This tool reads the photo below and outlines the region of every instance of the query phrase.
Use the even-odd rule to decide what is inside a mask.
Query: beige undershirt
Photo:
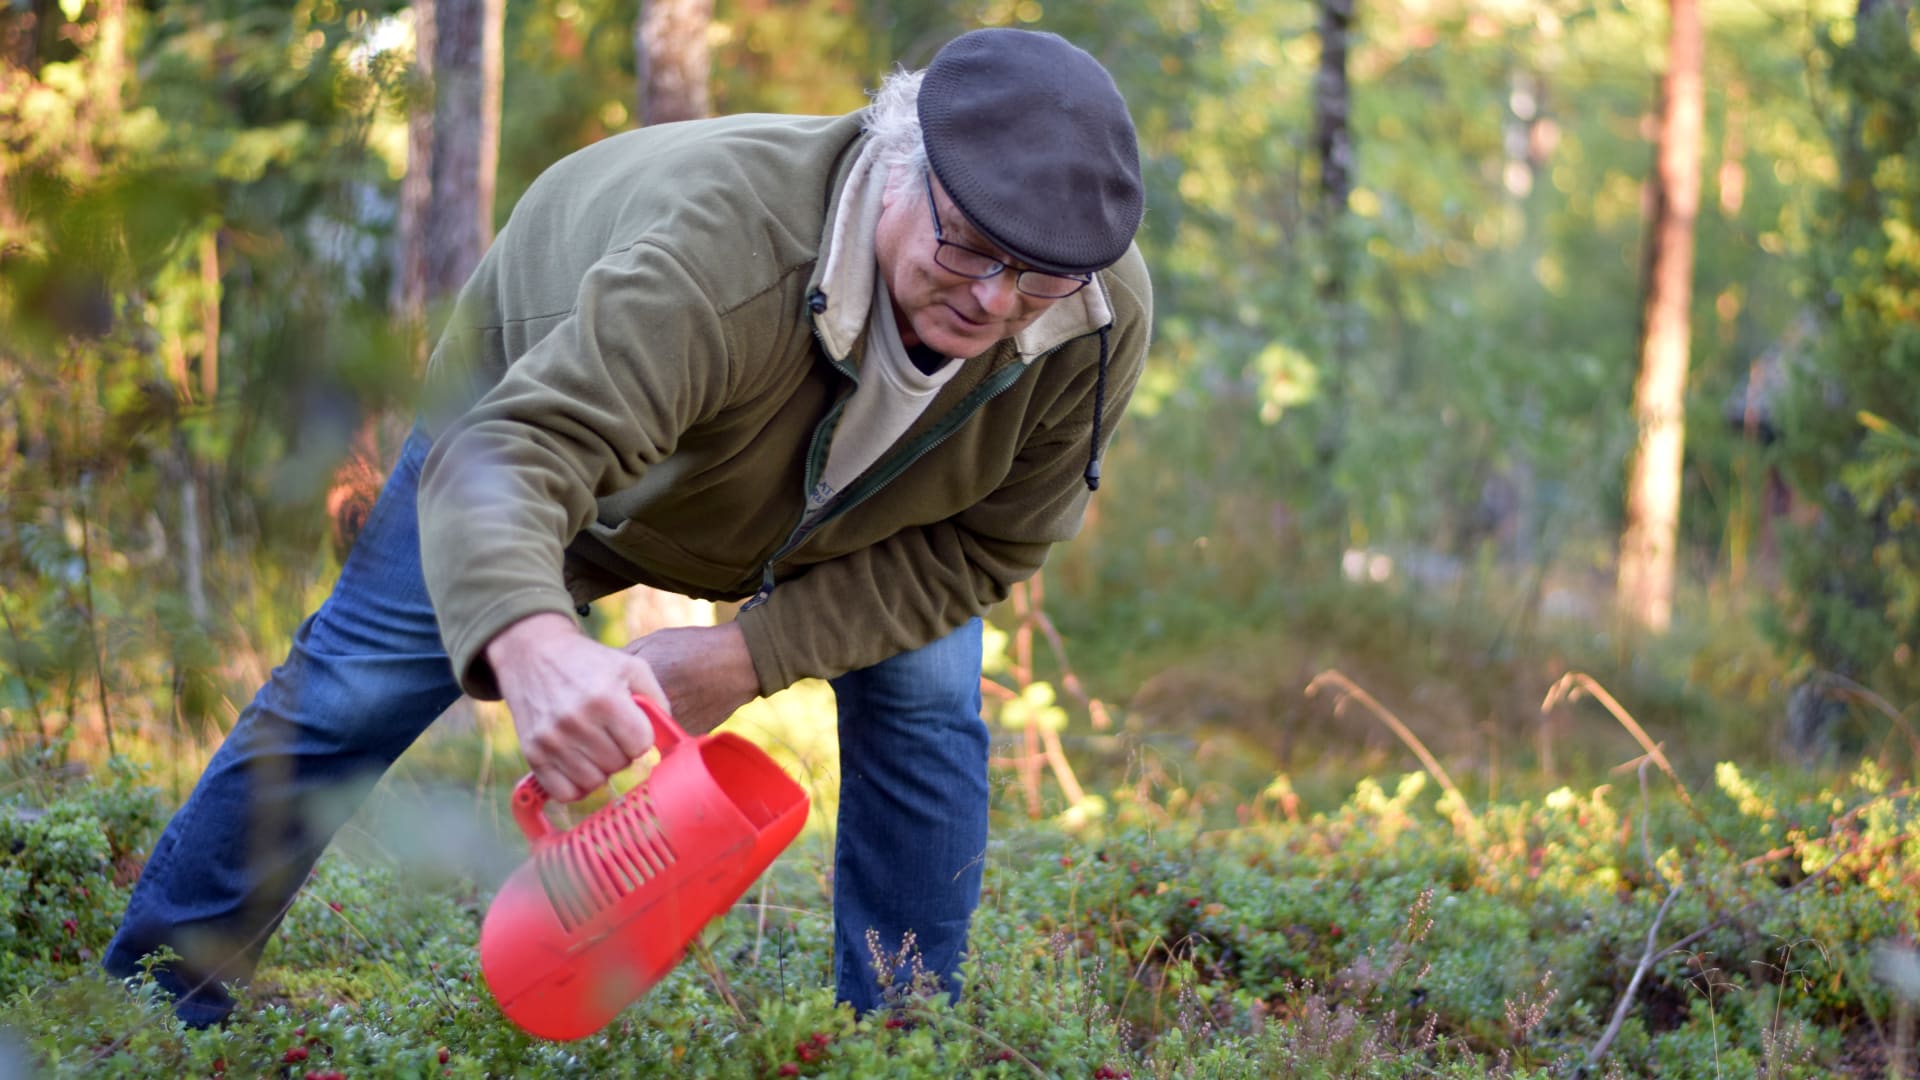
[[[821,478],[809,496],[809,512],[817,511],[874,463],[924,411],[937,392],[962,366],[950,360],[932,374],[924,373],[912,361],[900,337],[889,292],[880,276],[876,273],[867,330],[868,343],[860,371],[860,383],[847,404],[835,430]]]
[[[835,256],[865,250],[867,260],[830,258],[822,286],[829,296],[863,296],[868,307],[863,316],[845,306],[836,313],[839,319],[863,318],[866,343],[857,389],[847,403],[832,436],[825,467],[808,500],[808,516],[817,514],[882,456],[914,422],[961,365],[950,360],[933,374],[924,373],[913,363],[900,336],[889,291],[871,255],[887,175],[875,166],[871,143],[851,171],[835,222]],[[866,277],[871,277],[871,288],[863,288]]]

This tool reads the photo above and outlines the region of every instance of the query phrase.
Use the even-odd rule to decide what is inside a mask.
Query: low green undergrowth
[[[12,1056],[44,1076],[1009,1076],[1140,1077],[1815,1076],[1886,1074],[1914,1005],[1885,973],[1910,964],[1920,873],[1915,797],[1870,767],[1829,782],[1721,770],[1715,790],[1687,792],[1655,780],[1472,808],[1430,789],[1424,774],[1359,784],[1343,804],[1315,813],[1281,785],[1243,807],[1241,827],[1208,831],[1149,790],[1115,789],[1103,813],[1070,831],[1055,824],[1003,822],[989,850],[966,993],[957,1004],[896,986],[897,1009],[860,1019],[832,1001],[826,844],[803,839],[672,975],[598,1036],[563,1045],[532,1040],[503,1021],[483,989],[474,946],[488,891],[468,880],[421,876],[394,857],[330,854],[290,911],[236,1020],[221,1029],[183,1031],[147,981],[109,982],[95,968],[161,812],[135,769],[117,765],[102,775],[13,784],[0,825],[0,1071]],[[903,942],[873,942],[875,954],[895,954]]]

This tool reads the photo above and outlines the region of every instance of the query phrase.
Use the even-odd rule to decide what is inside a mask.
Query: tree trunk
[[[1349,43],[1355,0],[1321,0],[1319,14],[1320,61],[1315,81],[1315,143],[1321,166],[1321,193],[1329,218],[1345,213],[1352,186],[1352,156],[1349,121],[1350,109],[1350,85],[1348,74]]]
[[[126,75],[126,30],[127,0],[95,0],[95,41],[91,51],[89,80],[91,84],[90,110],[95,117],[114,117],[121,111],[122,89]]]
[[[1644,293],[1639,374],[1635,388],[1634,410],[1639,435],[1628,473],[1625,520],[1620,549],[1616,599],[1620,611],[1632,621],[1658,633],[1670,625],[1674,586],[1684,438],[1684,403],[1688,369],[1694,232],[1699,196],[1703,119],[1703,32],[1697,0],[1670,0],[1669,64],[1663,82]]]
[[[408,342],[416,369],[425,363],[425,312],[427,300],[425,238],[425,219],[432,192],[433,86],[436,13],[435,0],[413,0],[411,6],[414,34],[414,59],[409,81],[408,140],[408,168],[400,186],[397,210],[397,257],[390,306],[406,326]]]
[[[710,111],[708,34],[713,12],[713,0],[643,0],[635,31],[638,115],[643,126],[706,117]],[[623,630],[630,640],[665,627],[715,624],[714,604],[643,586],[634,586],[624,591],[619,598]]]
[[[1343,448],[1349,403],[1349,371],[1357,337],[1350,300],[1349,201],[1353,184],[1353,156],[1350,125],[1351,93],[1348,65],[1355,0],[1319,0],[1320,60],[1314,83],[1315,145],[1320,167],[1320,228],[1326,265],[1319,293],[1330,331],[1328,356],[1322,370],[1327,415],[1316,442],[1317,459],[1328,485],[1323,501],[1332,534],[1343,543],[1346,532],[1344,501],[1333,486],[1333,467]]]
[[[409,172],[402,184],[399,213],[400,247],[394,301],[398,315],[409,325],[408,340],[416,368],[424,361],[427,314],[432,306],[453,296],[473,271],[491,240],[502,94],[504,0],[414,0],[415,80],[426,95],[409,113]],[[336,552],[344,557],[378,497],[401,432],[384,430],[380,416],[363,422],[347,460],[336,473],[327,501]]]
[[[431,194],[425,221],[426,255],[426,294],[428,302],[453,295],[471,274],[492,238],[493,202],[499,143],[502,83],[504,0],[435,0],[434,105]]]
[[[638,76],[638,114],[644,126],[706,117],[711,109],[708,88],[710,69],[708,34],[713,12],[713,0],[642,0],[640,16],[636,24],[636,65]]]

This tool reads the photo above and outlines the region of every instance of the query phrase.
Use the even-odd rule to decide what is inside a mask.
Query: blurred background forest
[[[627,127],[706,113],[853,110],[891,65],[922,66],[949,36],[977,25],[1024,25],[1066,34],[1112,69],[1138,121],[1151,201],[1140,241],[1157,284],[1156,345],[1087,529],[999,619],[996,710],[1025,737],[1028,790],[1063,743],[1083,771],[1157,743],[1224,785],[1404,758],[1390,731],[1304,691],[1316,673],[1335,667],[1397,714],[1470,785],[1497,787],[1501,770],[1599,771],[1639,752],[1610,721],[1539,703],[1568,671],[1589,673],[1689,766],[1865,755],[1915,763],[1920,570],[1920,34],[1904,0],[1113,0],[1094,5],[1022,0],[418,0],[408,3],[11,0],[0,11],[0,707],[13,753],[53,741],[84,758],[136,748],[179,765],[229,724],[325,588],[401,433],[437,313],[533,176],[564,154]],[[641,596],[598,610],[596,632],[619,641],[646,617]]]

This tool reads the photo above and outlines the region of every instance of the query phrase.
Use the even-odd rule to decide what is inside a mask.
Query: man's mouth
[[[948,303],[947,307],[960,322],[969,327],[983,328],[987,325],[987,321],[972,318],[966,315],[958,309]]]

